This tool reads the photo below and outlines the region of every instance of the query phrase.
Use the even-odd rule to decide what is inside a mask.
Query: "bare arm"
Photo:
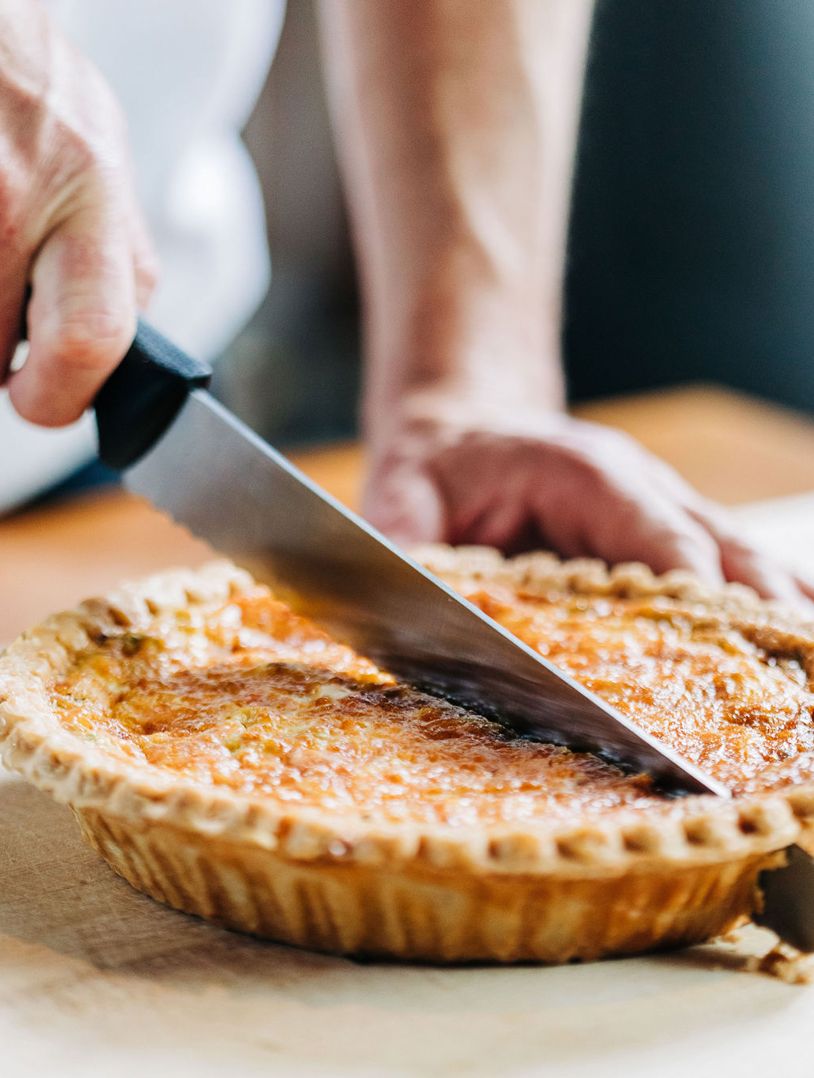
[[[365,420],[374,441],[391,405],[407,391],[455,397],[468,408],[562,407],[562,382],[559,361],[559,323],[564,241],[591,0],[325,0],[322,7],[326,56],[363,277],[368,360]]]
[[[657,571],[686,566],[714,584],[724,578],[749,582],[763,594],[799,601],[814,591],[742,541],[721,509],[705,500],[662,463],[616,431],[572,419],[564,413],[559,347],[565,233],[586,39],[591,10],[590,0],[322,0],[325,51],[334,112],[361,269],[365,315],[366,385],[363,417],[371,462],[364,509],[375,523],[401,541],[439,540],[490,544],[509,549],[545,544],[565,555],[646,561]]]

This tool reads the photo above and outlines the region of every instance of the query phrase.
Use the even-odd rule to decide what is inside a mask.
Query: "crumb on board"
[[[779,940],[763,957],[752,956],[744,968],[748,971],[764,973],[790,984],[799,985],[806,985],[814,983],[814,955],[801,952]]]
[[[718,937],[703,949],[706,953],[706,960],[711,968],[769,976],[788,984],[800,986],[814,984],[814,954],[802,951],[780,940],[776,933],[764,926],[746,923]]]

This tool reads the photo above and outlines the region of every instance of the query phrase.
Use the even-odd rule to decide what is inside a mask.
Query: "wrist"
[[[532,418],[564,412],[565,402],[564,384],[557,341],[543,342],[539,335],[524,334],[518,326],[476,325],[465,326],[448,324],[438,327],[421,326],[412,337],[390,343],[391,353],[368,356],[362,417],[367,438],[376,439],[379,429],[397,425],[431,423],[460,427],[470,425],[502,426],[522,419],[525,426]]]
[[[365,398],[364,417],[364,431],[369,451],[374,460],[387,454],[395,441],[402,445],[405,438],[422,441],[429,437],[452,443],[469,434],[485,433],[511,437],[539,436],[542,432],[557,429],[568,419],[560,403],[522,392],[522,386],[511,387],[498,395],[477,391],[470,392],[449,383],[412,385],[391,397],[383,397],[368,393]]]
[[[464,236],[425,250],[406,249],[399,262],[364,275],[367,382],[373,397],[395,402],[402,393],[432,389],[476,399],[536,400],[543,407],[562,407],[564,395],[560,361],[560,274],[555,265],[537,264],[534,259],[499,255],[490,245]]]

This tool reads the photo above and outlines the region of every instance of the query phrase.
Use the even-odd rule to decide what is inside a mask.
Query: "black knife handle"
[[[155,444],[171,423],[193,389],[208,385],[212,372],[207,365],[188,356],[149,325],[140,319],[133,343],[122,361],[100,390],[94,402],[98,435],[98,450],[100,459],[111,468],[121,470],[134,463]]]

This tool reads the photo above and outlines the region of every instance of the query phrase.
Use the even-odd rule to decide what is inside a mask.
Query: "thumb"
[[[443,541],[445,537],[445,515],[443,501],[437,487],[428,476],[409,464],[403,463],[373,472],[368,481],[363,500],[363,513],[369,521],[391,539],[404,546],[425,542]]]

